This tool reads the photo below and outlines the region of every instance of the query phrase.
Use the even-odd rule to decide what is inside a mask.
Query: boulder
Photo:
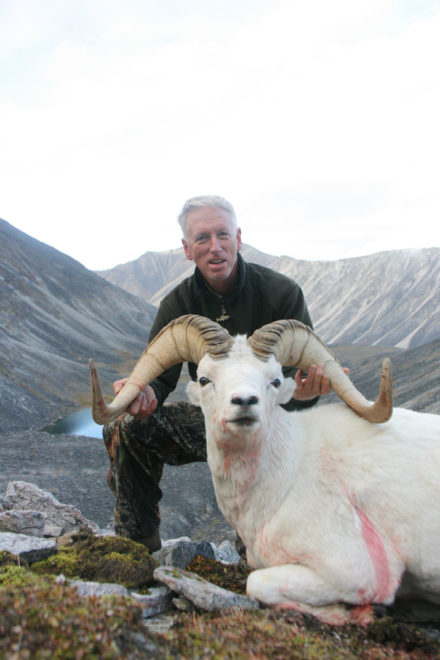
[[[192,573],[174,567],[160,566],[155,570],[153,575],[154,579],[165,584],[173,591],[183,596],[200,608],[206,611],[213,612],[224,610],[247,609],[259,609],[259,604],[257,600],[235,593],[217,586]]]
[[[5,495],[3,499],[3,506],[5,510],[23,510],[41,512],[45,514],[45,526],[47,524],[48,534],[56,530],[61,534],[79,530],[82,527],[87,527],[96,533],[99,533],[99,527],[94,523],[86,519],[75,506],[60,503],[51,493],[42,489],[31,483],[22,481],[14,481],[8,483]]]
[[[29,536],[20,534],[4,532],[0,532],[0,551],[4,550],[16,555],[30,564],[45,559],[58,551],[56,541],[33,536]]]

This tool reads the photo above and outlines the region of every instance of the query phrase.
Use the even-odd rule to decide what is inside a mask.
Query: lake
[[[93,419],[92,416],[91,408],[86,408],[79,411],[59,420],[53,424],[43,429],[43,431],[54,434],[80,435],[89,437],[102,439],[102,426],[96,424]]]

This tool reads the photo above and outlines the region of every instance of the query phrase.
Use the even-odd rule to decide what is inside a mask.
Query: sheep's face
[[[243,438],[256,434],[264,436],[268,432],[274,411],[278,404],[287,402],[291,398],[295,385],[291,378],[284,378],[280,365],[272,355],[266,363],[256,357],[249,346],[244,336],[235,337],[234,343],[227,357],[216,361],[206,354],[200,362],[197,373],[198,381],[189,383],[187,387],[188,396],[191,402],[201,407],[204,413],[207,432],[214,437],[217,446],[221,446],[230,436]]]

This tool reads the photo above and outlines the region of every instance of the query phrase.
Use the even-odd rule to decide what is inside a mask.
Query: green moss
[[[82,578],[98,580],[96,573],[101,567],[100,560],[104,557],[108,571],[118,565],[120,570],[132,564],[142,565],[149,553],[143,546],[118,537],[96,537],[84,533],[76,536],[72,546],[62,548],[59,553],[30,568],[18,565],[19,559],[8,553],[0,553],[0,660],[14,658],[96,659],[131,658],[206,658],[236,660],[252,658],[272,660],[304,658],[312,660],[344,660],[358,658],[365,660],[423,660],[440,657],[440,643],[427,637],[415,626],[399,623],[387,617],[379,618],[367,628],[355,626],[330,627],[320,623],[315,619],[292,611],[279,612],[269,609],[212,614],[178,614],[177,624],[164,635],[148,633],[141,621],[141,608],[128,598],[81,598],[74,589],[56,583],[53,575],[63,572],[68,577],[80,577],[79,572],[93,565],[87,561],[94,559],[95,576]],[[197,556],[190,568],[206,579],[241,593],[248,571],[245,565],[224,565]],[[51,575],[32,573],[35,566],[44,567]]]
[[[73,545],[60,548],[58,554],[54,555],[43,561],[32,564],[31,569],[40,574],[55,574],[63,573],[66,577],[101,582],[113,582],[124,585],[129,589],[145,592],[153,581],[153,571],[159,565],[150,555],[146,547],[128,539],[115,536],[98,537],[88,532],[81,532],[73,537]]]
[[[79,658],[96,659],[105,658],[110,660],[123,657],[139,658],[144,657],[140,649],[148,640],[141,619],[141,610],[137,604],[124,598],[80,598],[75,590],[46,580],[46,584],[36,576],[31,574],[35,584],[17,587],[0,588],[0,658],[37,658],[74,659]]]
[[[61,573],[68,577],[76,577],[77,565],[77,555],[68,547],[64,547],[59,549],[58,553],[51,556],[44,560],[39,561],[32,564],[31,570],[36,573],[57,575]]]
[[[18,556],[11,553],[7,551],[0,551],[0,567],[11,565],[21,565],[26,566],[29,564],[24,560]]]
[[[223,564],[215,560],[204,557],[197,554],[187,567],[188,570],[216,585],[237,593],[242,594],[246,594],[246,584],[247,578],[251,570],[249,566],[245,564]]]
[[[4,566],[0,568],[0,587],[27,587],[40,584],[47,585],[48,581],[47,577],[38,576],[32,573],[25,567],[14,565],[10,565],[8,566]],[[49,582],[53,582],[52,578]]]

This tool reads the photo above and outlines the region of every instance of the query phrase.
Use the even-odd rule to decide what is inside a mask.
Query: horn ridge
[[[330,380],[333,389],[343,401],[359,415],[369,421],[375,423],[381,423],[386,421],[391,417],[393,404],[390,360],[385,360],[382,367],[380,389],[378,397],[372,405],[356,388],[337,361],[332,353],[310,327],[296,320],[282,320],[267,324],[254,332],[248,341],[256,356],[266,361],[272,354],[282,366],[294,366],[304,370],[313,365],[323,365],[324,373]]]
[[[122,413],[127,410],[142,389],[167,369],[184,361],[198,363],[207,352],[211,357],[218,359],[226,357],[231,347],[233,340],[228,331],[215,322],[199,315],[189,314],[173,320],[160,331],[149,344],[139,359],[122,389],[109,406],[104,402],[100,389],[97,373],[92,363],[90,367],[93,418],[99,425],[112,421]]]
[[[285,333],[289,333],[289,347],[295,344],[290,333],[295,337],[295,331],[297,328],[301,330],[306,331],[307,335],[312,334],[320,341],[321,341],[313,332],[310,327],[299,321],[291,319],[284,319],[269,323],[254,331],[248,342],[256,355],[261,359],[267,361],[270,355],[274,355],[276,359],[286,365],[289,358],[286,354]],[[299,365],[305,345],[307,342],[303,340],[303,349],[295,358],[295,364]],[[290,353],[290,348],[286,351]]]

